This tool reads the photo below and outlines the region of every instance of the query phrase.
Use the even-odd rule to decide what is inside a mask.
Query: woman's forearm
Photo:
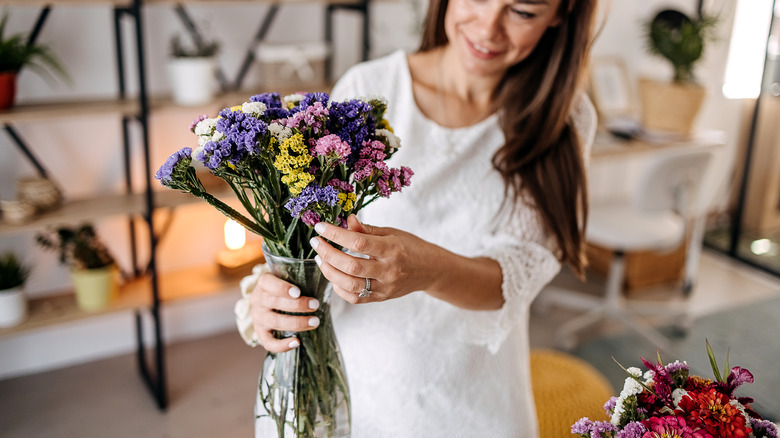
[[[472,310],[497,310],[503,306],[504,300],[501,287],[503,279],[501,267],[497,261],[486,257],[471,258],[462,256],[443,250],[442,255],[435,263],[440,266],[430,287],[426,288],[425,293],[461,308]]]

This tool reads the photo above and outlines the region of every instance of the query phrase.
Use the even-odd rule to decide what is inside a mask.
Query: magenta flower
[[[687,425],[684,418],[671,415],[662,417],[652,417],[642,422],[647,429],[642,438],[714,438],[709,433],[696,427],[695,429]]]

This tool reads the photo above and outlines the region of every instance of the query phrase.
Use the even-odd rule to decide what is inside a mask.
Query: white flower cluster
[[[283,97],[282,101],[286,104],[291,104],[296,105],[302,100],[305,98],[305,95],[299,93],[295,93]]]
[[[630,397],[641,393],[643,389],[642,385],[633,378],[628,376],[625,381],[624,386],[616,402],[612,417],[611,417],[610,421],[613,425],[617,426],[624,411],[624,402]],[[642,375],[642,371],[636,367],[629,367],[627,370],[630,374],[639,379]]]
[[[260,102],[245,102],[242,106],[242,112],[246,114],[251,114],[257,117],[261,116],[266,112],[267,107],[264,103]]]
[[[280,143],[291,136],[292,136],[292,129],[275,122],[268,124],[268,129],[271,134],[274,135],[279,142]]]
[[[383,137],[388,141],[384,142],[394,151],[401,147],[401,142],[400,138],[390,131],[386,129],[377,129],[375,135]]]
[[[217,118],[206,118],[197,123],[194,129],[194,133],[198,136],[198,147],[194,148],[191,156],[197,161],[197,155],[202,151],[203,147],[207,142],[212,141],[217,142],[224,138],[224,135],[216,130]]]

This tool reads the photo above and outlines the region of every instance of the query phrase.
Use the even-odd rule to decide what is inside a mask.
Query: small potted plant
[[[51,50],[46,46],[29,42],[27,38],[21,34],[5,35],[5,29],[9,16],[5,13],[0,20],[0,109],[8,108],[14,105],[16,90],[17,76],[24,67],[29,67],[45,77],[47,73],[45,66],[65,79],[68,75]]]
[[[171,57],[168,64],[168,69],[173,95],[174,102],[181,105],[201,105],[209,102],[213,97],[216,90],[215,72],[216,68],[216,55],[219,50],[219,44],[215,41],[205,41],[197,39],[193,45],[185,46],[177,34],[171,39],[170,53]]]
[[[86,224],[76,227],[60,227],[55,230],[36,234],[36,242],[44,248],[57,252],[61,263],[70,267],[77,303],[80,309],[89,312],[101,310],[109,306],[118,293],[117,272],[114,259],[108,249],[96,233],[91,224]]]
[[[702,58],[706,45],[715,39],[714,31],[717,21],[714,17],[703,15],[693,18],[677,10],[668,9],[661,11],[644,24],[648,53],[663,58],[671,64],[674,73],[672,82],[664,82],[641,78],[639,88],[641,97],[643,125],[650,129],[689,134],[706,94],[706,90],[695,81],[694,67]]]
[[[27,304],[24,291],[24,286],[30,274],[31,268],[20,262],[14,253],[10,252],[0,255],[0,327],[10,327],[19,324],[26,318],[27,312]]]

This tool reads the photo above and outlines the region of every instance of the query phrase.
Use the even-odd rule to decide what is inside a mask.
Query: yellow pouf
[[[593,420],[608,420],[603,406],[613,394],[612,386],[601,373],[584,360],[562,352],[551,350],[531,350],[531,375],[540,433],[540,438],[572,438],[571,425],[584,416]]]

